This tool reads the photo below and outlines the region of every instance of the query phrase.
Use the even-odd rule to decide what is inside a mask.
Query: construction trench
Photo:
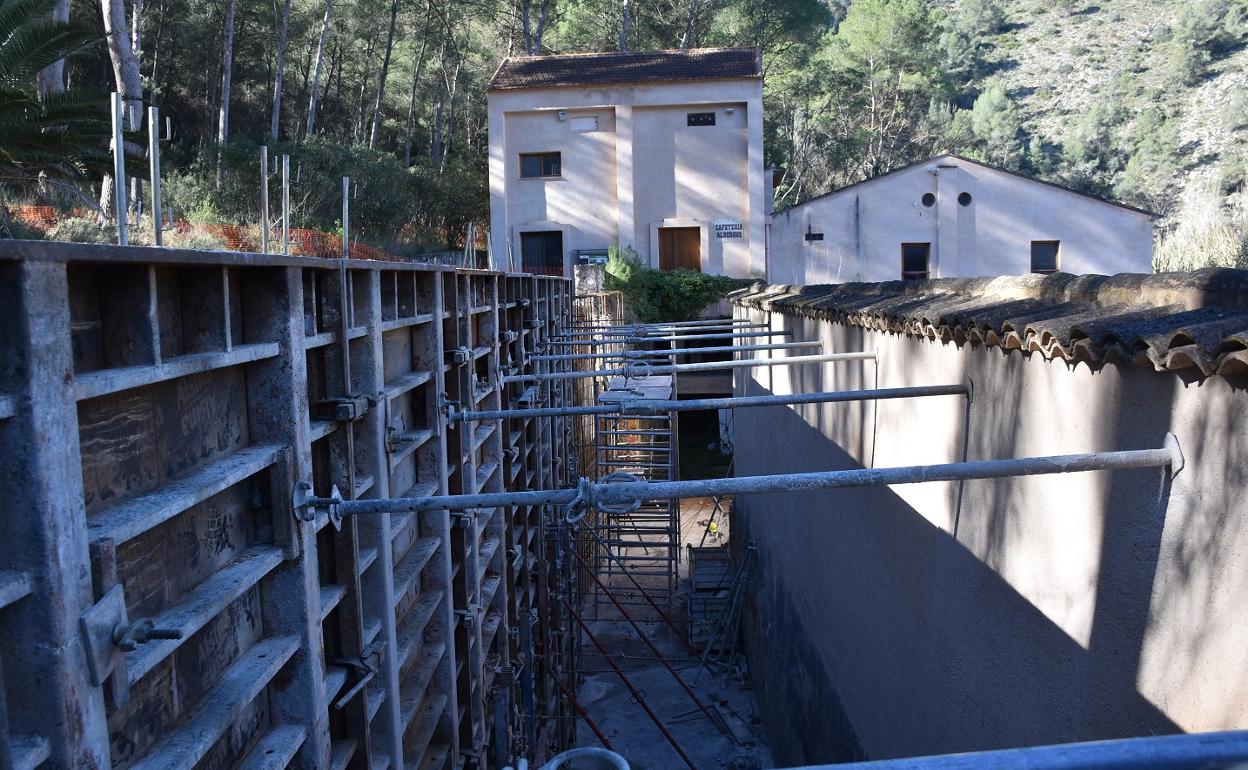
[[[973,382],[681,400],[678,377],[688,372],[876,366],[875,350],[832,350],[742,318],[644,326],[624,323],[617,294],[576,295],[566,279],[392,263],[211,252],[19,242],[0,253],[0,306],[5,330],[0,355],[0,444],[6,537],[0,545],[1,768],[485,768],[555,766],[595,752],[606,767],[770,767],[737,638],[753,549],[738,541],[729,561],[723,538],[731,496],[1140,468],[1180,473],[1185,459],[1174,435],[1150,448],[908,466],[700,479],[679,478],[679,417],[682,412],[907,399],[974,400]],[[1245,748],[1240,736],[1227,744],[1178,745],[1174,755],[1203,761]]]

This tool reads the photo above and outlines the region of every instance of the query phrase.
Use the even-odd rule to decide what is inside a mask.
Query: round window
[[[925,207],[932,207],[936,201],[936,196],[932,193],[929,192],[924,194],[921,199],[922,205]]]
[[[972,202],[972,197],[970,193],[966,192],[961,192],[958,196],[958,203],[962,206],[969,206]]]

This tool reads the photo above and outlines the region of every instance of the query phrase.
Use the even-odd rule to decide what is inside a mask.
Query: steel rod
[[[576,340],[648,339],[653,337],[686,336],[693,336],[687,332],[703,333],[737,331],[742,331],[753,328],[758,329],[768,328],[769,324],[763,323],[736,325],[724,323],[715,325],[696,327],[643,327],[632,329],[626,327],[621,329],[583,332],[572,331],[559,335],[555,335],[555,339]]]
[[[1248,759],[1248,731],[1220,732],[1155,736],[1020,748],[830,765],[809,766],[804,770],[1149,770],[1203,770],[1225,767]]]
[[[563,361],[605,359],[631,359],[664,358],[701,354],[746,352],[770,350],[784,350],[822,348],[822,342],[815,341],[777,343],[753,345],[704,347],[696,348],[680,348],[661,350],[629,350],[613,353],[555,354],[534,355],[526,356],[526,360]]]
[[[971,461],[927,465],[874,468],[677,481],[633,481],[594,483],[586,480],[577,488],[349,501],[311,496],[306,503],[314,507],[336,505],[341,515],[351,515],[438,510],[463,510],[511,505],[568,504],[580,499],[590,504],[620,505],[658,499],[886,486],[943,481],[968,480],[1123,469],[1170,468],[1173,475],[1183,467],[1183,457],[1176,437],[1169,433],[1162,448]]]
[[[731,332],[718,332],[714,333],[661,337],[632,337],[616,339],[574,341],[570,340],[552,340],[545,343],[548,347],[569,347],[584,346],[589,347],[650,342],[679,342],[695,340],[750,338],[780,336],[790,336],[792,331]]]
[[[638,635],[642,641],[662,665],[671,675],[694,703],[714,725],[715,717],[709,709],[690,686],[670,664],[650,638],[619,602],[609,588],[576,550],[572,548],[571,553],[578,563],[591,577],[609,600],[617,609]]]
[[[627,330],[637,328],[693,328],[707,326],[730,325],[756,325],[756,323],[745,319],[718,318],[720,319],[704,319],[689,321],[663,322],[629,324],[625,323],[619,324],[598,324],[572,325],[568,327],[569,331],[604,330]]]
[[[653,365],[641,363],[630,363],[617,369],[561,372],[506,376],[501,379],[505,383],[520,383],[547,380],[578,379],[619,376],[627,378],[701,371],[712,371],[770,366],[787,366],[820,363],[828,363],[876,359],[876,352],[856,351],[843,353],[828,353],[771,358],[759,358],[677,364],[667,364]]]
[[[575,693],[571,691],[558,675],[550,676],[562,693],[566,696],[573,707],[605,748],[609,750],[613,749],[609,740],[590,716],[577,698]],[[558,669],[554,665],[548,654],[542,653],[549,671],[557,673]]]
[[[269,213],[269,195],[268,146],[262,145],[260,149],[260,207],[261,221],[260,225],[261,235],[261,253],[269,253],[270,228]]]
[[[586,635],[594,646],[598,650],[630,692],[635,700],[652,720],[663,735],[685,763],[692,770],[696,770],[696,766],[664,724],[654,712],[646,701],[644,695],[636,687],[610,656],[602,645],[570,603],[565,599],[561,599],[564,606]]]
[[[128,211],[126,181],[124,140],[123,132],[125,128],[122,95],[113,91],[111,98],[111,114],[112,122],[114,206],[116,217],[118,245],[124,246],[128,245]]]
[[[679,400],[659,400],[635,399],[625,404],[622,400],[611,403],[571,407],[556,407],[452,412],[448,418],[452,422],[464,422],[563,415],[647,415],[659,413],[715,409],[746,408],[817,403],[832,403],[970,394],[970,386],[962,384],[808,393],[788,395],[742,396]],[[635,448],[645,448],[646,444],[638,444]]]
[[[152,202],[153,242],[155,246],[159,247],[163,246],[163,222],[161,182],[159,112],[157,106],[148,106],[148,123],[150,183]]]

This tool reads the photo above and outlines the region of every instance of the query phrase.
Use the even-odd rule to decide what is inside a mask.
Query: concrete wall
[[[942,157],[787,209],[773,216],[769,231],[768,282],[805,285],[854,281],[887,281],[901,278],[900,243],[931,243],[931,278],[1024,274],[1030,272],[1030,243],[1034,240],[1060,240],[1059,269],[1072,274],[1098,273],[1151,272],[1152,221],[1149,215],[952,156]],[[964,191],[973,196],[970,205],[960,206],[957,196]],[[925,192],[937,198],[930,208],[922,203]],[[823,233],[823,240],[806,241],[806,233]]]
[[[650,264],[658,266],[658,227],[695,226],[702,229],[702,270],[740,277],[761,277],[764,271],[766,206],[762,150],[761,80],[658,83],[607,88],[532,89],[495,91],[489,93],[491,216],[491,265],[504,270],[511,259],[518,268],[520,232],[557,229],[564,232],[565,262],[570,272],[574,249],[604,249],[616,242],[633,247]],[[555,179],[520,179],[519,153],[557,151],[562,152],[562,177]],[[739,240],[718,240],[713,233],[714,221],[741,221],[745,236]],[[687,112],[715,111],[716,126],[687,127]],[[573,130],[573,117],[598,116],[598,130],[583,133]]]
[[[917,464],[1160,446],[1166,431],[1177,433],[1188,464],[1170,483],[1161,471],[1124,471],[737,498],[732,545],[757,544],[757,561],[744,625],[747,653],[773,754],[780,765],[910,756],[1183,731],[1248,727],[1248,683],[1240,674],[1248,663],[1248,504],[1245,500],[1248,406],[1245,384],[1216,377],[1201,380],[1139,367],[1090,370],[1031,356],[873,332],[846,325],[737,307],[737,313],[793,332],[792,340],[821,339],[827,350],[879,350],[879,364],[823,365],[737,373],[737,391],[753,395],[974,381],[974,403],[955,397],[741,410],[735,416],[736,471],[739,475]]]

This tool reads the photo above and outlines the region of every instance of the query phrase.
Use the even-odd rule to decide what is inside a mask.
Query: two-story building
[[[644,262],[661,269],[687,268],[738,277],[764,277],[767,186],[763,164],[762,73],[761,52],[754,47],[511,57],[502,62],[488,86],[491,218],[489,259],[493,268],[569,276],[575,263],[602,256],[612,244],[633,248]]]
[[[813,198],[774,214],[770,221],[767,278],[770,283],[809,285],[862,281],[1015,275],[1030,273],[1150,273],[1153,247],[1153,215],[1145,211],[952,154],[945,154]]]

